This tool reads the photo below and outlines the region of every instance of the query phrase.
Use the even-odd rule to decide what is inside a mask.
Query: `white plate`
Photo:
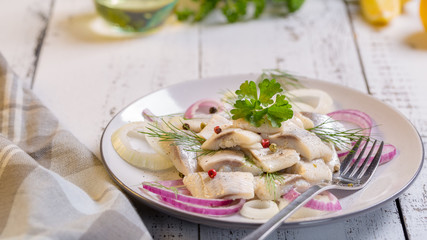
[[[366,112],[372,117],[378,126],[378,130],[381,134],[381,138],[397,147],[398,153],[397,157],[390,162],[380,166],[371,183],[365,188],[356,192],[333,191],[340,199],[343,210],[319,217],[299,220],[285,223],[285,226],[306,226],[329,222],[345,217],[349,217],[372,209],[390,200],[397,198],[413,181],[418,174],[422,166],[424,150],[421,140],[416,130],[408,120],[400,113],[389,106],[370,96],[346,87],[326,82],[311,80],[303,80],[303,84],[308,87],[323,89],[329,93],[336,102],[336,108],[341,109],[352,108]],[[113,148],[111,141],[111,136],[114,131],[129,122],[144,120],[141,114],[143,109],[148,108],[156,115],[164,115],[182,112],[195,101],[204,98],[214,98],[219,99],[223,90],[236,90],[243,81],[256,79],[256,75],[239,75],[237,76],[220,77],[181,83],[152,93],[132,103],[117,114],[106,127],[101,140],[101,151],[104,164],[112,177],[125,191],[145,204],[171,215],[193,222],[228,228],[239,227],[254,227],[263,222],[245,218],[237,214],[227,217],[214,217],[191,213],[174,208],[159,201],[148,194],[140,192],[137,187],[144,181],[177,179],[179,174],[175,171],[154,172],[133,167],[120,158]]]

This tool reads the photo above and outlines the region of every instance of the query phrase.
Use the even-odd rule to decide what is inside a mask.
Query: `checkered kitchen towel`
[[[47,239],[151,239],[150,235],[134,209],[124,195],[112,182],[102,164],[97,158],[70,133],[60,128],[56,119],[47,108],[43,106],[30,90],[23,88],[20,79],[9,69],[5,60],[0,53],[0,239],[26,239],[30,238]]]

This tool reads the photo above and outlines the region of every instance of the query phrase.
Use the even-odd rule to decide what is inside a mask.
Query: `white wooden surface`
[[[104,127],[115,113],[132,101],[148,93],[169,85],[196,78],[244,73],[258,73],[264,68],[283,68],[298,74],[346,85],[368,93],[395,106],[414,123],[425,141],[427,137],[427,75],[427,33],[422,33],[422,27],[418,15],[418,1],[412,0],[405,7],[403,15],[393,21],[389,26],[381,28],[372,27],[361,18],[357,2],[347,2],[339,0],[308,0],[300,11],[285,18],[276,18],[265,16],[258,20],[230,25],[218,23],[222,18],[220,14],[212,16],[203,23],[194,25],[177,23],[172,16],[166,25],[154,34],[132,38],[113,38],[104,36],[93,30],[97,18],[92,1],[50,0],[28,0],[4,1],[0,2],[0,51],[12,65],[17,73],[26,78],[26,83],[56,115],[65,128],[69,130],[98,156],[100,136]],[[427,235],[426,170],[422,172],[416,182],[396,201],[391,202],[374,211],[336,223],[315,227],[279,230],[268,239],[425,239]],[[239,239],[247,234],[247,230],[220,229],[179,220],[135,203],[147,227],[155,239]]]

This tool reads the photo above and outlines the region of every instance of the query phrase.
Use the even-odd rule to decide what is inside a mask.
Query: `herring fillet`
[[[256,165],[258,165],[265,172],[271,173],[285,169],[297,163],[300,159],[299,154],[295,150],[291,149],[284,149],[280,148],[273,152],[267,148],[261,149],[250,149],[247,151],[254,161]]]
[[[177,145],[172,142],[166,141],[160,141],[159,143],[162,147],[169,158],[175,167],[178,171],[185,175],[187,175],[191,173],[199,171],[199,167],[197,161],[197,157],[196,153],[191,151],[187,151],[183,149],[183,146]]]
[[[213,154],[209,154],[201,156],[198,157],[198,162],[202,169],[207,172],[211,169],[215,169],[217,171],[222,168],[227,167],[231,169],[240,167],[245,164],[245,158],[244,153],[240,151],[230,150],[221,150],[219,151],[218,151]]]
[[[254,177],[251,173],[245,172],[218,172],[214,178],[209,177],[208,172],[197,172],[185,176],[183,180],[184,184],[194,197],[210,199],[220,198],[229,199],[250,199],[254,197]]]
[[[211,150],[217,150],[223,148],[230,148],[238,146],[245,148],[262,148],[261,144],[260,144],[262,137],[256,133],[249,131],[237,128],[228,128],[223,130],[218,134],[214,134],[203,143],[201,147],[202,149]]]
[[[331,160],[333,154],[331,149],[318,137],[314,134],[304,129],[299,127],[292,123],[288,123],[285,129],[281,132],[270,136],[270,141],[276,144],[281,147],[294,149],[305,159],[310,161],[316,159],[321,158],[327,162]]]
[[[292,174],[284,173],[277,178],[273,180],[269,180],[264,176],[255,177],[255,193],[258,198],[262,200],[275,200],[279,199],[282,195],[294,187],[304,188],[308,188],[308,182],[304,181],[301,175],[297,174]]]

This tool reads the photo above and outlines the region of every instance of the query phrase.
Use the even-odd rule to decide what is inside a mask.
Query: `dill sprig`
[[[364,131],[371,128],[363,128],[345,129],[341,129],[328,126],[332,124],[337,121],[329,119],[316,126],[312,128],[308,129],[308,131],[315,133],[322,141],[329,142],[333,144],[338,148],[342,150],[347,150],[351,147],[350,143],[357,140],[361,138],[365,141],[369,141],[370,137],[365,135]]]
[[[260,175],[265,179],[266,187],[268,192],[275,198],[276,196],[277,191],[276,184],[283,184],[285,179],[285,177],[281,174],[277,172],[270,173],[266,172]]]
[[[199,154],[199,156],[202,155],[212,154],[217,151],[211,150],[207,150],[201,149],[201,146],[206,140],[198,135],[194,131],[190,130],[184,130],[180,129],[171,123],[166,121],[162,118],[161,120],[165,128],[165,129],[159,126],[161,124],[157,124],[149,123],[147,128],[146,126],[147,131],[139,131],[140,133],[148,135],[150,137],[157,138],[163,142],[171,142],[171,145],[178,146],[182,146],[184,151],[195,152]]]
[[[287,91],[294,88],[304,88],[304,86],[298,79],[298,78],[291,74],[283,70],[277,69],[264,69],[261,75],[259,76],[258,81],[262,81],[264,79],[270,79],[268,80],[274,79],[281,84],[283,88]]]

